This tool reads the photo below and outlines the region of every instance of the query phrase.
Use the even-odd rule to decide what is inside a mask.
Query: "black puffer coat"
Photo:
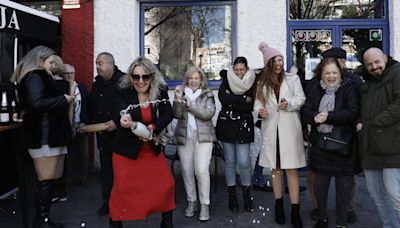
[[[355,121],[359,115],[360,105],[359,96],[356,91],[355,87],[350,78],[343,78],[341,85],[336,93],[335,104],[335,109],[329,113],[326,123],[333,125],[336,127],[348,127],[354,130],[354,134],[353,147],[349,156],[344,156],[338,155],[322,150],[317,146],[318,138],[320,133],[317,130],[317,126],[314,121],[314,116],[318,115],[318,110],[321,99],[325,93],[317,80],[309,87],[310,89],[307,95],[306,102],[301,111],[303,122],[311,125],[311,132],[310,136],[312,145],[309,164],[311,170],[321,174],[334,176],[349,175],[355,175],[361,171],[358,155],[356,151]]]
[[[230,88],[226,75],[227,74],[221,74],[222,78],[222,82],[219,89],[218,96],[220,101],[222,105],[220,113],[219,112],[216,128],[217,139],[222,142],[237,143],[235,142],[242,144],[246,143],[250,143],[254,141],[254,124],[252,112],[254,103],[254,99],[256,83],[246,92],[242,95],[235,95]]]

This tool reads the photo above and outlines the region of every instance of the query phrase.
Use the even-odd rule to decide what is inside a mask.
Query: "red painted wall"
[[[88,1],[80,1],[81,8],[77,9],[62,9],[61,19],[62,55],[64,62],[74,66],[76,71],[76,80],[80,82],[84,83],[90,87],[93,81],[93,62],[94,26],[93,22],[94,18],[93,14],[94,8],[93,4],[94,0],[90,0]]]
[[[77,9],[62,9],[61,20],[61,25],[62,47],[61,53],[64,63],[72,64],[75,68],[76,74],[76,80],[87,85],[90,90],[93,80],[93,63],[94,55],[93,57],[94,43],[94,6],[93,4],[94,0],[81,0],[80,3],[81,8]],[[90,134],[89,141],[89,150],[90,164],[92,164],[94,153],[94,147],[93,136]],[[92,169],[92,165],[89,165],[90,169]]]

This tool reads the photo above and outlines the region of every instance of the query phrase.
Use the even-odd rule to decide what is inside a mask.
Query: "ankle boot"
[[[60,178],[54,180],[54,186],[52,192],[52,198],[51,202],[62,201],[66,201],[68,200],[68,196],[66,184],[66,181],[64,177],[60,177]]]
[[[198,202],[196,201],[188,201],[188,205],[186,209],[185,210],[185,215],[186,217],[190,217],[194,216],[195,213],[198,209]]]
[[[236,185],[232,186],[228,186],[229,202],[229,208],[232,212],[236,212],[240,209],[238,209],[238,204],[236,196]]]
[[[122,222],[123,221],[114,221],[110,218],[109,217],[109,222],[110,228],[121,228],[123,227]]]
[[[276,199],[275,208],[275,219],[276,223],[280,224],[284,224],[285,222],[285,217],[283,203],[283,198],[278,198],[280,199]]]
[[[53,223],[49,218],[49,214],[52,196],[54,184],[54,180],[44,180],[38,182],[37,190],[36,195],[36,215],[33,221],[33,228],[62,228],[64,227],[62,223]]]
[[[243,196],[244,207],[245,211],[249,212],[253,212],[254,211],[253,204],[253,200],[251,194],[251,186],[242,186]]]
[[[162,228],[174,228],[174,226],[172,220],[172,209],[171,211],[165,212],[162,213],[162,220],[160,226]]]
[[[300,208],[299,204],[292,204],[291,217],[291,223],[293,228],[302,228],[303,226],[300,214]]]
[[[210,220],[209,219],[209,205],[203,204],[202,205],[201,203],[200,208],[199,220],[203,222],[206,221]]]

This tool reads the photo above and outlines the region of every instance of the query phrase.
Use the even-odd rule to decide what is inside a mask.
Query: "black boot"
[[[229,209],[233,212],[238,212],[239,208],[238,210],[238,204],[236,196],[236,185],[232,186],[228,186],[229,202]]]
[[[243,195],[244,207],[245,211],[249,212],[253,212],[254,211],[253,204],[253,200],[251,194],[251,186],[242,186]]]
[[[123,221],[113,221],[110,217],[109,220],[110,228],[121,228],[123,227],[122,222]]]
[[[293,228],[302,228],[303,226],[300,214],[300,208],[299,204],[292,204],[291,217],[291,223]]]
[[[49,214],[54,184],[54,180],[45,180],[43,181],[39,181],[38,184],[36,195],[36,215],[33,222],[33,228],[62,228],[64,227],[62,223],[53,223],[49,218]]]
[[[174,226],[172,220],[173,215],[172,210],[167,212],[162,213],[162,220],[160,226],[162,228],[174,228]]]
[[[62,201],[67,201],[68,197],[67,189],[66,185],[66,181],[63,173],[63,176],[59,178],[54,180],[54,182],[53,193],[51,202]]]
[[[283,203],[283,198],[278,198],[280,199],[276,199],[275,208],[275,219],[276,223],[281,224],[285,224],[285,217]]]

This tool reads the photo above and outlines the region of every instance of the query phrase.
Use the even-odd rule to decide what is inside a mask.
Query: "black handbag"
[[[352,147],[353,136],[353,132],[350,128],[334,127],[331,133],[319,133],[318,140],[318,146],[321,150],[339,155],[346,156],[350,155]]]

